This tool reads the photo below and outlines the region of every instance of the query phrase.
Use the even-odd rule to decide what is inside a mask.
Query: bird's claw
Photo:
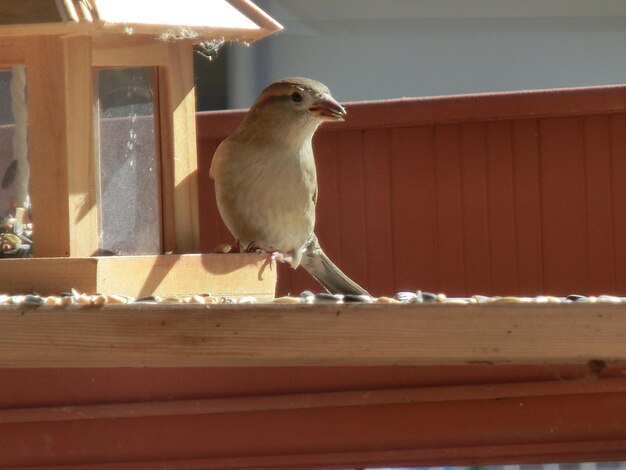
[[[291,263],[292,256],[288,255],[286,256],[282,253],[277,251],[273,251],[268,253],[266,258],[263,264],[260,269],[258,279],[262,281],[262,275],[268,265],[271,272],[273,271],[273,267],[277,262],[284,263]]]
[[[277,262],[284,263],[289,263],[291,258],[290,256],[286,256],[281,253],[277,251],[273,251],[273,252],[268,253],[268,255],[265,262],[265,265],[269,265],[271,271],[273,268],[273,264],[274,266]]]
[[[268,258],[271,268],[271,263],[279,262],[282,263],[290,263],[292,257],[290,256],[286,256],[280,252],[274,251],[269,254]]]
[[[250,242],[245,248],[243,251],[245,253],[253,253],[259,251],[259,249],[256,245],[255,242]]]

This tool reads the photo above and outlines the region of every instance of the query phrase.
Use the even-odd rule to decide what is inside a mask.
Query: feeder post
[[[66,95],[67,89],[64,75],[66,55],[63,45],[56,36],[43,35],[29,38],[30,46],[26,53],[26,67],[29,102],[29,158],[31,166],[30,181],[30,197],[36,237],[33,252],[34,256],[41,257],[57,256],[61,257],[70,256],[69,207],[67,203],[69,196],[67,164],[66,115]]]
[[[98,207],[96,199],[96,177],[99,173],[94,155],[93,94],[93,74],[91,65],[92,51],[92,40],[90,36],[70,36],[62,39],[64,44],[65,60],[66,98],[67,146],[69,205],[70,257],[88,257],[97,253],[99,246],[99,234]]]
[[[98,246],[98,232],[97,209],[95,201],[92,137],[92,86],[91,63],[91,37],[87,35],[62,37],[50,35],[32,37],[26,58],[27,85],[30,97],[38,97],[29,101],[29,157],[31,164],[30,196],[32,207],[36,240],[33,249],[35,257],[66,256],[94,256]]]
[[[159,98],[161,123],[163,222],[163,244],[165,251],[173,251],[181,253],[200,251],[199,232],[198,188],[194,77],[193,66],[193,45],[185,40],[167,44],[168,65],[159,68]]]

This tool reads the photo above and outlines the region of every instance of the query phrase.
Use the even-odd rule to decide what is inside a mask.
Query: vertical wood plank
[[[586,271],[586,214],[584,192],[584,177],[583,146],[580,121],[576,118],[558,118],[540,120],[542,189],[544,281],[545,292],[554,295],[563,295],[574,292],[585,292],[589,275]]]
[[[94,155],[93,124],[93,90],[91,60],[91,36],[72,36],[63,39],[65,60],[66,98],[67,141],[69,214],[70,256],[81,257],[92,256],[97,253],[99,245],[99,228],[95,178],[97,171]]]
[[[615,244],[613,224],[613,205],[611,189],[611,164],[609,122],[609,116],[590,116],[584,118],[584,148],[586,187],[586,210],[588,248],[587,269],[589,273],[588,292],[593,294],[606,293],[614,294],[618,293],[615,288],[615,264],[614,260]]]
[[[168,84],[170,80],[167,65],[156,68],[156,79],[158,98],[157,104],[158,108],[159,125],[158,132],[159,137],[160,171],[161,205],[161,221],[162,247],[164,252],[177,252],[176,238],[174,166],[173,156],[174,146],[174,126],[172,117]]]
[[[167,48],[169,56],[169,66],[159,68],[159,95],[161,122],[161,139],[163,211],[163,242],[164,250],[182,253],[199,251],[200,245],[198,205],[198,187],[194,80],[192,46],[185,41],[162,44]]]
[[[27,88],[29,97],[29,160],[31,165],[30,180],[30,195],[34,228],[34,237],[33,256],[40,257],[69,256],[70,250],[68,173],[67,162],[67,131],[64,117],[66,113],[66,85],[63,77],[65,58],[63,44],[57,37],[51,36],[29,37],[29,47],[26,53]],[[60,116],[52,120],[51,116]]]
[[[465,282],[468,294],[493,294],[491,273],[490,250],[491,240],[490,225],[491,221],[489,211],[486,136],[486,124],[482,123],[461,124],[460,130],[462,194],[463,214],[463,232],[465,248],[464,254]]]
[[[533,120],[514,121],[512,140],[515,201],[516,235],[516,252],[519,295],[538,295],[544,292],[543,283],[542,220],[539,144],[539,131],[537,121]]]
[[[441,282],[440,289],[450,295],[467,295],[464,272],[464,264],[463,260],[465,252],[463,240],[463,212],[461,188],[460,165],[459,129],[457,125],[436,126],[435,135],[437,199],[438,241],[439,260],[441,273]]]
[[[391,172],[392,176],[391,195],[391,209],[394,222],[393,235],[395,278],[395,290],[417,290],[434,291],[438,289],[440,284],[437,244],[435,166],[435,158],[433,134],[433,127],[424,126],[415,128],[399,128],[391,130]]]
[[[612,186],[611,184],[613,202],[612,205],[615,242],[615,248],[616,290],[621,293],[626,292],[626,114],[617,114],[610,117],[611,145],[611,164]]]
[[[278,280],[276,290],[276,296],[295,295],[294,290],[292,270],[289,266],[279,264],[278,268],[277,275]]]
[[[339,236],[341,259],[340,268],[357,283],[364,284],[367,276],[367,264],[366,259],[363,255],[367,247],[367,241],[365,237],[367,212],[365,207],[364,196],[366,189],[364,185],[364,179],[362,133],[358,131],[337,132],[337,166],[338,187],[337,200],[339,215]]]
[[[364,159],[365,203],[368,212],[366,222],[367,251],[365,255],[367,259],[367,286],[372,286],[370,293],[374,295],[389,295],[393,293],[395,284],[394,273],[393,221],[390,208],[391,200],[390,156],[390,132],[385,129],[365,130],[363,139]]]
[[[489,123],[487,127],[487,153],[489,188],[489,206],[492,284],[493,293],[499,295],[510,295],[518,292],[516,253],[516,230],[512,152],[511,122],[498,121]]]

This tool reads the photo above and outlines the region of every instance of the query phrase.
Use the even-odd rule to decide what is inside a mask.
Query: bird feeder
[[[3,0],[0,9],[0,208],[5,233],[17,232],[5,239],[0,264],[0,291],[56,293],[73,287],[86,292],[112,292],[129,295],[184,295],[189,293],[237,291],[272,295],[276,276],[259,276],[255,256],[199,255],[198,195],[193,50],[194,43],[208,50],[226,40],[250,42],[279,31],[282,27],[250,2],[244,0],[216,1],[188,0],[165,1],[132,0]]]

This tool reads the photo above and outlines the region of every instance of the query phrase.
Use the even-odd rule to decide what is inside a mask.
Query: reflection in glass
[[[95,72],[96,106],[95,122],[96,150],[100,165],[99,186],[100,240],[100,253],[124,255],[160,253],[161,249],[157,134],[156,129],[154,97],[154,72],[152,68],[126,68],[122,69],[100,69]]]
[[[27,257],[31,255],[32,241],[32,226],[30,222],[30,206],[28,193],[29,171],[27,140],[26,74],[24,66],[17,66],[10,69],[0,69],[0,258],[13,257]]]

